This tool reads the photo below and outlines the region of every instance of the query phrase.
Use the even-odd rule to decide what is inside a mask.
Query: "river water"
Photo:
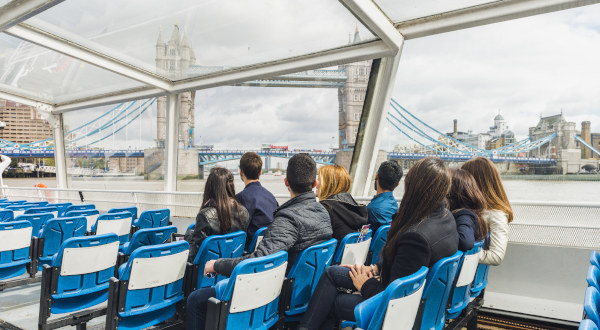
[[[600,202],[600,181],[558,181],[536,180],[520,180],[510,179],[503,182],[510,200],[545,201],[576,202]],[[73,178],[70,182],[71,188],[90,189],[123,190],[134,190],[159,191],[163,189],[163,181],[148,181],[140,178]],[[32,187],[37,183],[43,183],[49,187],[56,187],[55,178],[20,178],[16,179],[4,179],[4,184],[10,187]],[[286,195],[288,192],[283,182],[283,176],[263,175],[261,179],[262,184],[275,195]],[[204,187],[205,180],[183,180],[178,182],[178,190],[188,192],[201,192]],[[240,191],[244,186],[240,178],[236,176],[235,184],[236,191]],[[393,193],[400,198],[403,192],[403,180],[400,185]]]

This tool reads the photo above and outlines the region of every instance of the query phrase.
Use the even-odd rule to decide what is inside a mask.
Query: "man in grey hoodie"
[[[288,251],[288,270],[293,264],[297,255],[310,246],[329,240],[332,236],[331,222],[327,210],[318,202],[312,189],[316,186],[316,164],[308,154],[302,153],[293,156],[288,162],[287,173],[284,182],[290,193],[291,199],[279,207],[275,212],[273,221],[267,229],[263,239],[253,253],[237,258],[228,258],[207,261],[204,270],[204,274],[215,273],[230,276],[235,266],[245,259],[265,256],[281,251]],[[206,309],[208,298],[217,296],[214,288],[205,288],[194,291],[188,298],[186,314],[186,329],[204,329],[206,316]]]

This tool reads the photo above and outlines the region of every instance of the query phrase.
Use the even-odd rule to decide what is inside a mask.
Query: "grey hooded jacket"
[[[279,207],[274,214],[274,220],[265,232],[264,238],[253,253],[237,258],[226,258],[220,259],[215,262],[214,268],[217,273],[227,276],[230,276],[235,266],[245,259],[259,257],[269,255],[283,250],[288,252],[288,271],[293,263],[297,255],[305,249],[311,246],[325,241],[331,239],[332,235],[332,229],[328,213],[324,207],[316,201],[316,195],[311,191],[296,196]]]

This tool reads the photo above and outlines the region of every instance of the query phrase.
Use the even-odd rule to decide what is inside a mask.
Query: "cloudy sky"
[[[493,124],[493,117],[500,111],[518,138],[528,135],[528,127],[535,125],[540,117],[563,112],[567,120],[575,122],[579,128],[582,120],[591,120],[593,132],[600,132],[600,20],[600,5],[590,6],[407,41],[404,46],[393,97],[407,109],[440,131],[451,131],[453,119],[458,119],[460,131],[484,132]],[[193,43],[198,65],[243,65],[249,62],[299,54],[307,50],[344,45],[356,25],[356,20],[341,10],[338,2],[313,1],[316,11],[306,12],[300,2],[284,6],[278,1],[265,1],[260,9],[250,8],[241,0],[237,11],[224,10],[217,1],[201,1],[187,12],[177,7],[165,7],[160,15],[134,3],[125,5],[108,2],[73,0],[57,6],[39,17],[38,24],[52,24],[57,31],[77,31],[82,37],[90,38],[106,47],[119,50],[122,58],[130,58],[149,68],[155,64],[153,49],[158,31],[162,30],[164,40],[171,35],[172,21],[177,21]],[[196,144],[213,144],[218,148],[258,148],[263,143],[289,145],[293,147],[325,149],[337,145],[338,105],[336,89],[255,88],[251,87],[221,87],[196,92]],[[107,146],[140,148],[152,145],[156,135],[156,107],[152,107],[115,138],[106,140]],[[391,149],[397,144],[411,143],[386,122],[382,137],[382,148]],[[110,108],[104,107],[68,114],[66,122],[73,127]],[[107,16],[113,18],[106,28],[98,27],[98,20]],[[80,15],[58,15],[68,7]],[[215,10],[231,20],[216,20]],[[368,38],[367,31],[359,26],[362,35]],[[287,22],[280,17],[292,17],[293,21]],[[244,14],[251,9],[257,16]],[[250,25],[257,29],[243,29]]]

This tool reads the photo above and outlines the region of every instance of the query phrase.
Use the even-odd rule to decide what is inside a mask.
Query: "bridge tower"
[[[162,30],[159,34],[156,46],[156,70],[158,74],[166,76],[172,79],[181,79],[187,77],[189,67],[195,64],[196,58],[192,47],[187,39],[184,31],[181,37],[179,25],[175,24],[170,38],[168,42],[164,42],[162,36]],[[181,106],[179,122],[179,143],[180,147],[188,148],[193,146],[195,98],[195,91],[181,93]],[[158,97],[157,104],[157,147],[164,148],[166,136],[166,97]]]
[[[589,144],[591,145],[592,144],[591,133],[591,122],[589,121],[583,121],[581,125],[581,138]],[[592,158],[592,153],[590,149],[582,145],[581,147],[581,151],[582,159],[587,159]]]
[[[346,71],[347,79],[343,87],[338,88],[339,114],[339,150],[352,150],[355,146],[358,129],[360,122],[372,61],[368,60],[342,65],[338,68]],[[357,26],[353,36],[349,36],[349,44],[356,43],[361,41]]]
[[[546,158],[555,158],[557,161],[557,169],[560,174],[576,173],[579,172],[581,161],[581,151],[577,149],[575,141],[576,129],[576,124],[573,122],[567,122],[562,114],[545,117],[541,117],[537,125],[529,128],[529,134],[532,140],[537,140],[552,134],[556,133],[557,135],[551,142],[529,152],[529,157]]]

